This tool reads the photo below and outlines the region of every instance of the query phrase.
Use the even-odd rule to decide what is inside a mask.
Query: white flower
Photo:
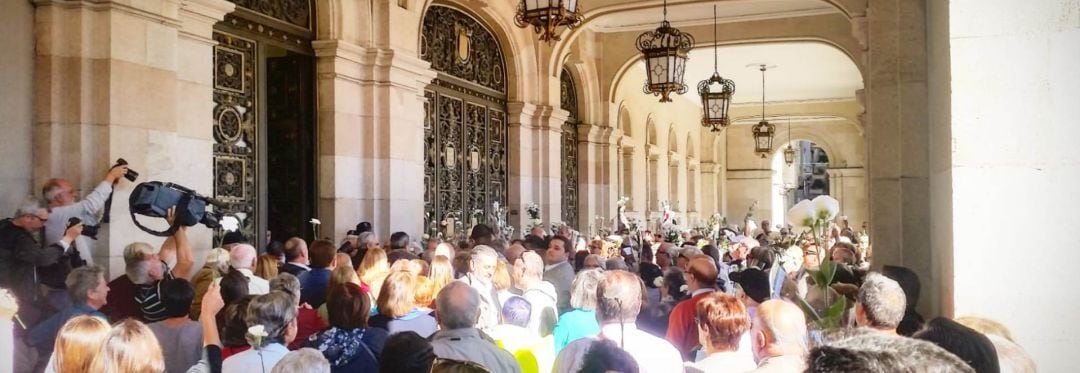
[[[664,281],[663,277],[656,277],[653,282],[654,286],[658,288],[662,287],[664,282]]]
[[[237,217],[233,216],[224,216],[219,223],[223,232],[233,232],[238,230],[239,226],[239,221]]]
[[[839,213],[839,202],[835,199],[826,195],[816,197],[812,200],[813,208],[815,212],[816,218],[826,221],[832,221]]]
[[[321,221],[319,219],[313,218],[309,221],[310,224],[317,225],[321,225]]]
[[[810,200],[802,200],[791,208],[787,213],[787,222],[796,229],[805,229],[809,228],[813,225],[815,218],[815,211],[813,204]]]
[[[684,284],[685,285],[681,285],[679,289],[681,293],[685,293],[689,291],[688,285]]]
[[[255,325],[248,328],[248,334],[253,337],[262,338],[269,336],[265,329],[264,325],[258,324],[260,325]]]

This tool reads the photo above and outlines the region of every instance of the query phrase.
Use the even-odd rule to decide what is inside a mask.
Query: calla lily
[[[238,230],[239,226],[239,221],[237,217],[233,216],[224,216],[219,223],[223,232],[233,232]]]
[[[261,325],[255,325],[248,328],[248,333],[253,337],[264,337],[269,336],[265,330],[265,326]]]
[[[812,202],[816,217],[821,220],[830,221],[834,219],[839,213],[839,202],[830,196],[823,195],[814,198]]]
[[[816,215],[812,202],[809,200],[802,200],[791,208],[787,214],[787,218],[788,224],[792,225],[794,229],[798,229],[799,230],[811,228],[813,226]]]
[[[313,218],[309,221],[310,224],[317,225],[321,225],[321,221],[319,219]]]

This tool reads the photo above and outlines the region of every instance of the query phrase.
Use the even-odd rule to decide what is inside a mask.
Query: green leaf
[[[825,282],[826,286],[831,285],[832,281],[834,278],[836,270],[836,264],[832,262],[828,255],[826,255],[819,268],[823,274],[823,278]]]
[[[796,297],[798,304],[803,311],[809,319],[813,322],[819,322],[822,318],[804,298],[800,297]]]

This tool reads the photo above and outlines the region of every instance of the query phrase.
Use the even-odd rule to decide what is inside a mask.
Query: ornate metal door
[[[430,62],[439,75],[425,91],[425,224],[428,234],[452,237],[460,235],[473,224],[485,222],[495,201],[505,205],[507,190],[507,148],[505,68],[499,44],[488,29],[475,19],[459,10],[444,6],[432,5],[424,17],[421,51],[421,58]]]
[[[253,237],[256,200],[256,164],[258,146],[256,132],[257,124],[255,70],[256,43],[252,40],[216,31],[213,38],[220,44],[214,47],[214,91],[213,98],[216,105],[214,109],[214,196],[229,204],[225,211],[241,219],[240,231],[248,237]]]
[[[578,182],[579,178],[578,153],[578,104],[576,94],[576,86],[570,73],[563,68],[560,76],[561,90],[560,104],[562,109],[567,110],[570,114],[570,118],[562,125],[561,147],[562,155],[561,159],[562,181],[562,218],[564,223],[576,229],[582,229],[578,225]]]

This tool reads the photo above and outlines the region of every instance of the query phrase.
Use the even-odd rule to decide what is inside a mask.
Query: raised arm
[[[186,227],[180,226],[177,230],[174,236],[176,263],[172,271],[173,277],[189,280],[192,275],[191,270],[194,263],[192,251],[186,231]]]

